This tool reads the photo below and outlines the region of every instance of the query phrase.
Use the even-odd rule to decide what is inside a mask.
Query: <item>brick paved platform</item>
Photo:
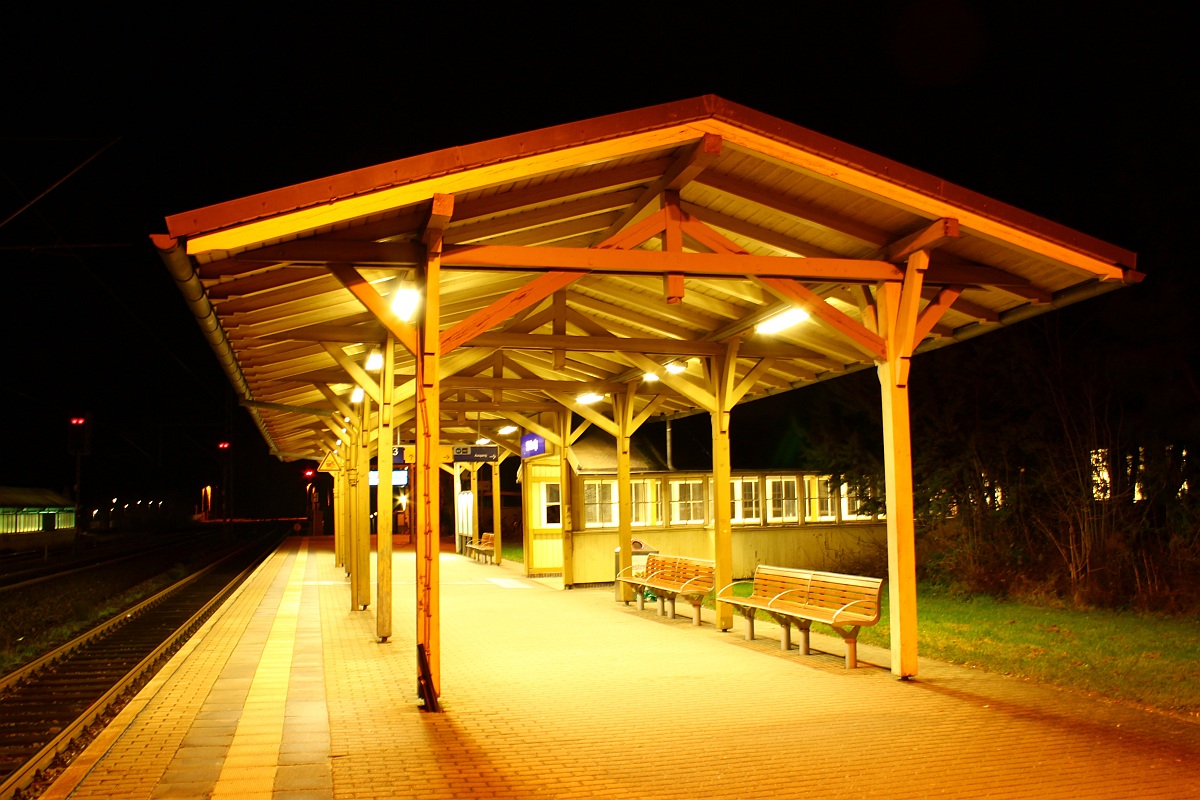
[[[824,798],[1200,798],[1200,725],[923,659],[918,680],[899,682],[885,669],[887,653],[860,645],[860,670],[844,671],[841,639],[812,636],[819,655],[782,654],[768,624],[752,644],[742,640],[739,618],[729,634],[692,626],[687,616],[671,621],[614,602],[611,587],[557,591],[508,569],[442,553],[443,714],[425,714],[415,698],[413,553],[399,550],[395,558],[395,637],[385,645],[375,642],[373,612],[351,611],[345,573],[334,566],[330,539],[288,539],[43,796],[49,798],[316,798],[623,798],[645,800]]]

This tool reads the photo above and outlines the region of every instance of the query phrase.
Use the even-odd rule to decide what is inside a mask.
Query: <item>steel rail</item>
[[[188,639],[217,607],[227,599],[262,562],[264,558],[255,558],[251,564],[240,571],[183,623],[172,632],[100,697],[94,701],[72,722],[68,724],[30,759],[0,781],[0,800],[9,800],[19,791],[25,788],[68,747],[75,738],[99,717],[131,686],[151,670],[154,664],[174,648]],[[18,670],[0,679],[0,692],[32,676],[78,649],[98,639],[144,613],[205,576],[229,559],[248,550],[249,546],[227,556],[131,608],[125,614],[108,621]]]

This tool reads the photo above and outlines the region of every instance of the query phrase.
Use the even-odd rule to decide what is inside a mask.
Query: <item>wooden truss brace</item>
[[[665,191],[678,191],[692,181],[717,160],[723,147],[723,142],[720,136],[713,134],[705,134],[699,141],[676,159],[660,178],[654,181],[630,207],[606,230],[597,237],[598,246],[604,246],[635,219],[647,207],[657,199]]]
[[[365,308],[413,354],[417,354],[417,340],[415,328],[398,317],[378,290],[363,278],[352,265],[344,263],[330,263],[326,266],[336,278],[359,299]]]
[[[525,286],[499,299],[456,325],[441,335],[440,354],[444,356],[474,337],[511,318],[515,313],[535,305],[576,280],[584,273],[558,270],[551,270],[539,276]]]
[[[365,394],[374,402],[378,403],[380,398],[380,392],[378,384],[372,379],[360,365],[347,355],[343,349],[338,345],[322,342],[321,346],[346,372],[353,381],[364,390]]]

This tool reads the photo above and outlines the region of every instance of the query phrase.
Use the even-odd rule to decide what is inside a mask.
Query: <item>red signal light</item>
[[[314,469],[306,469],[304,472],[304,478],[310,478],[314,477],[315,473]]]
[[[72,417],[70,420],[70,424],[74,426],[82,426],[86,425],[86,418],[82,417]]]
[[[226,450],[230,448],[230,443],[226,441],[218,442],[218,449]]]

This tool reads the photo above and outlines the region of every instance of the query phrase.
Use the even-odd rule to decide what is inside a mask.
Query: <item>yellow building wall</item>
[[[886,522],[811,524],[788,527],[735,527],[733,531],[733,574],[736,579],[750,578],[758,564],[829,571],[856,570],[863,564],[877,560],[886,565]],[[613,530],[578,530],[573,533],[575,583],[604,583],[613,581],[617,533]],[[633,538],[664,554],[712,558],[712,530],[708,528],[634,528]]]

